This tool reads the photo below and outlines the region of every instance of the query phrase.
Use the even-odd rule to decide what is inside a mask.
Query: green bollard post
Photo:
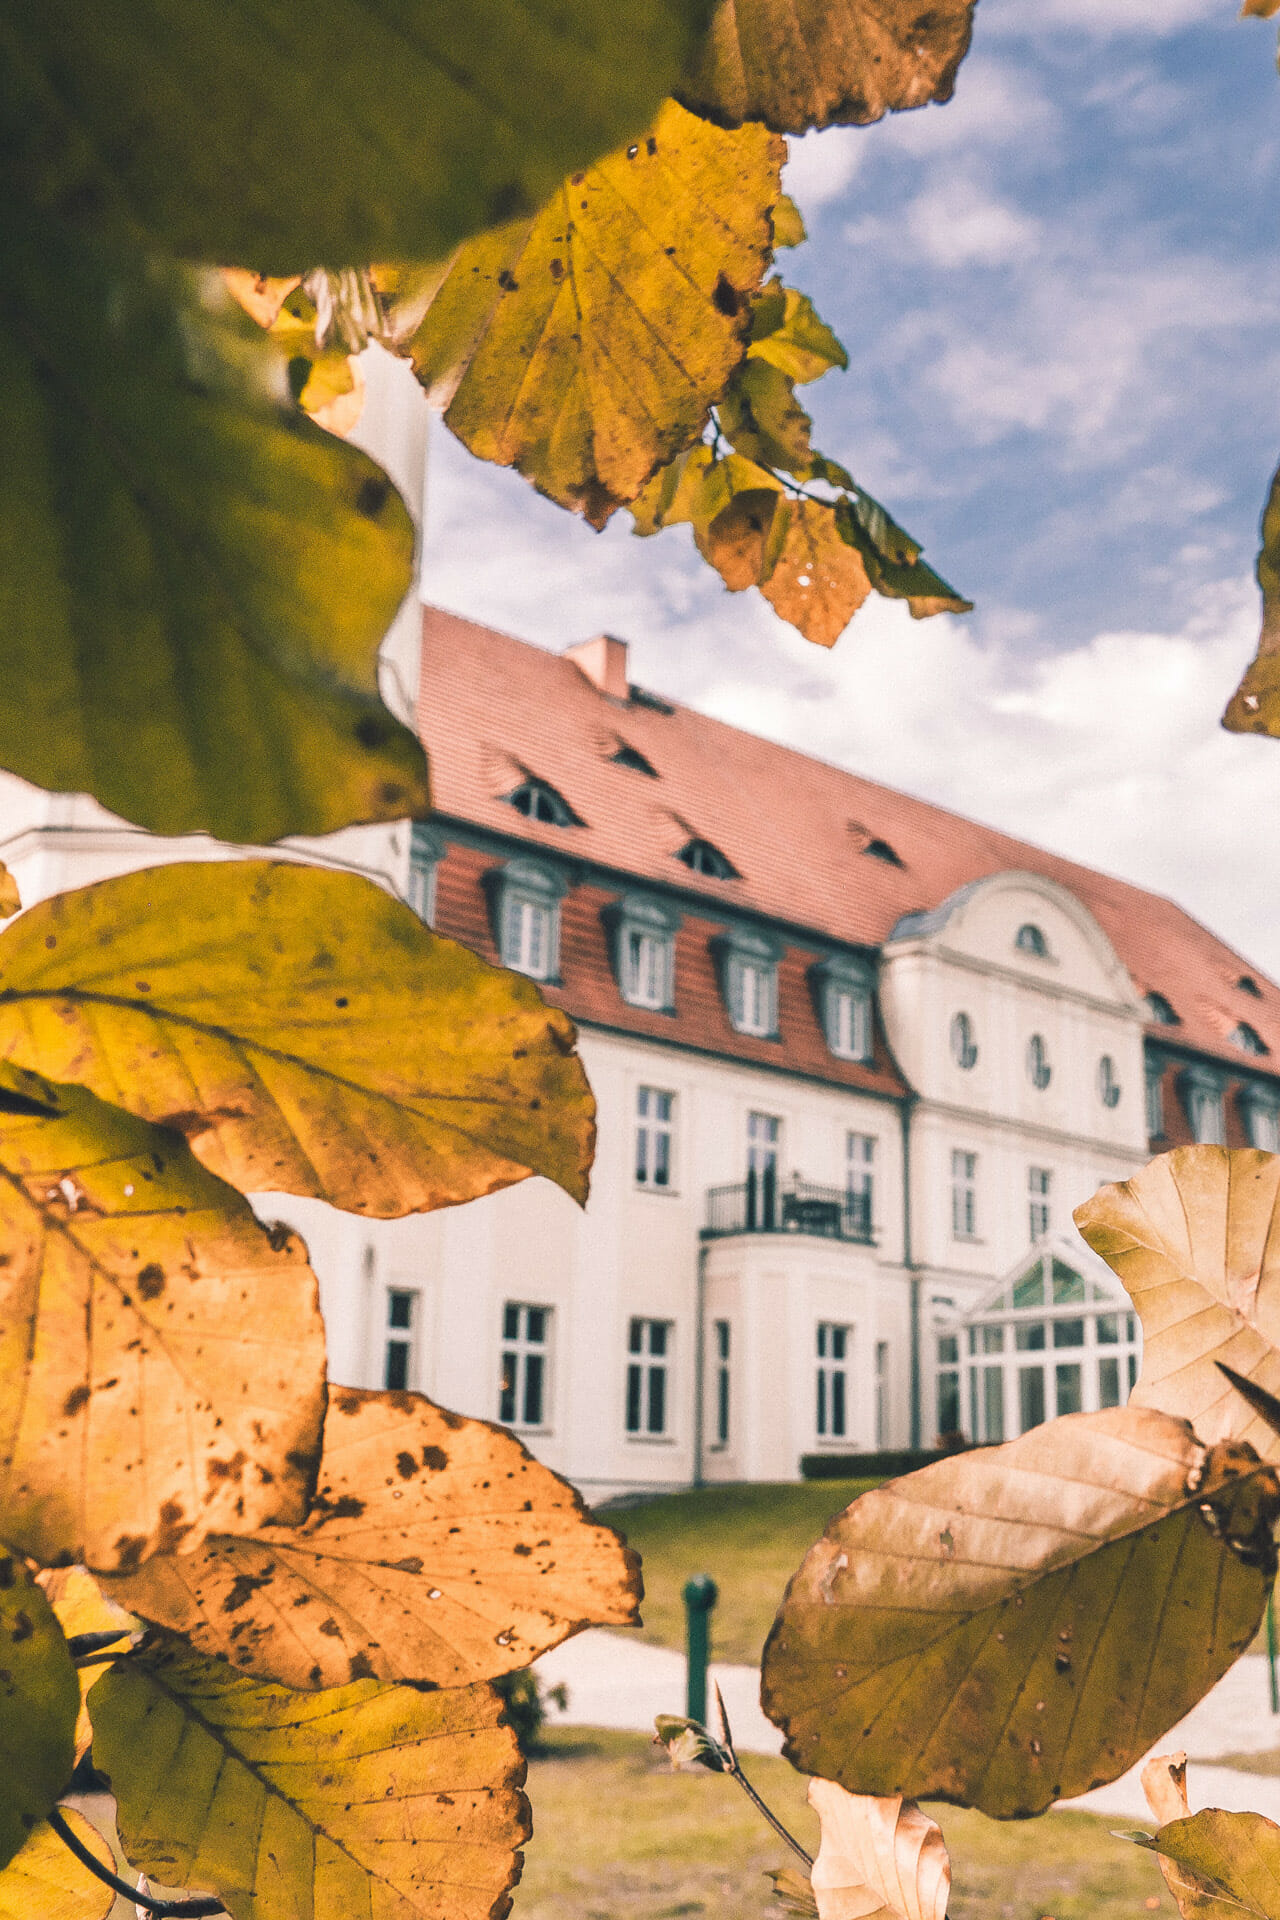
[[[1280,1686],[1277,1675],[1277,1641],[1274,1608],[1274,1585],[1268,1593],[1265,1619],[1271,1713],[1275,1715],[1280,1714]]]
[[[705,1725],[707,1709],[707,1673],[709,1658],[709,1638],[710,1614],[718,1599],[718,1590],[715,1583],[709,1576],[702,1574],[692,1578],[684,1585],[683,1594],[687,1619],[687,1669],[686,1714],[689,1719]]]

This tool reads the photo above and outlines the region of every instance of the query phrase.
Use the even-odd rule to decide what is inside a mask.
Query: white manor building
[[[1276,1148],[1280,1099],[1280,990],[1170,902],[698,714],[631,684],[626,645],[604,635],[557,656],[429,608],[423,615],[419,726],[431,759],[436,811],[426,823],[354,830],[284,852],[363,869],[402,895],[435,929],[535,978],[574,1017],[599,1112],[598,1152],[586,1210],[541,1179],[449,1211],[380,1223],[278,1195],[261,1205],[303,1229],[321,1280],[335,1380],[412,1387],[464,1413],[501,1419],[596,1499],[622,1489],[796,1477],[803,1455],[930,1446],[942,1435],[1005,1439],[1056,1413],[1120,1403],[1137,1373],[1137,1330],[1123,1290],[1073,1233],[1070,1211],[1102,1182],[1128,1176],[1154,1152],[1193,1138]],[[25,901],[136,866],[241,852],[200,839],[155,841],[80,798],[50,797],[9,779],[0,792],[1,847]]]

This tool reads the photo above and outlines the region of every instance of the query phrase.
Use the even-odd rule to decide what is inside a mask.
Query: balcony
[[[872,1244],[870,1196],[812,1184],[795,1177],[783,1183],[768,1174],[750,1174],[744,1182],[707,1190],[707,1221],[701,1236],[708,1239],[751,1233],[786,1233],[865,1244]]]

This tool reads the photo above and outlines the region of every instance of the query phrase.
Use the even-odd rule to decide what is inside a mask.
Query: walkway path
[[[651,1732],[655,1714],[684,1712],[685,1666],[683,1656],[624,1635],[593,1629],[552,1650],[537,1663],[537,1671],[547,1686],[564,1682],[570,1694],[566,1711],[548,1710],[552,1722]],[[1186,1750],[1190,1758],[1188,1785],[1193,1809],[1205,1805],[1259,1811],[1280,1823],[1280,1778],[1203,1764],[1227,1754],[1280,1753],[1280,1719],[1270,1713],[1265,1659],[1246,1655],[1184,1721],[1158,1743],[1158,1751]],[[735,1743],[743,1753],[777,1753],[782,1737],[760,1710],[756,1668],[712,1665],[711,1676],[722,1688]],[[1142,1821],[1150,1818],[1135,1767],[1118,1781],[1066,1804],[1107,1815]]]

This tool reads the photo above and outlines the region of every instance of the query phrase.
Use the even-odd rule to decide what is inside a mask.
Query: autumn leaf
[[[1262,624],[1257,653],[1244,675],[1223,716],[1222,726],[1234,732],[1252,732],[1280,736],[1280,469],[1273,478],[1261,525],[1261,545],[1256,564],[1256,574],[1262,597]]]
[[[367,1680],[316,1694],[251,1681],[163,1636],[156,1646],[111,1669],[92,1691],[95,1761],[111,1778],[123,1848],[132,1865],[165,1884],[213,1890],[236,1920],[293,1920],[301,1912],[326,1920],[348,1915],[502,1920],[520,1867],[519,1848],[530,1832],[522,1762],[496,1692],[486,1684],[426,1693]]]
[[[1280,1462],[1280,1437],[1219,1370],[1218,1360],[1272,1394],[1280,1393],[1280,1203],[1280,1158],[1257,1151],[1195,1145],[1160,1156],[1128,1181],[1103,1187],[1073,1215],[1084,1240],[1114,1269],[1133,1299],[1143,1326],[1142,1369],[1131,1401],[1189,1419],[1203,1440],[1247,1440],[1263,1458]]]
[[[109,1656],[112,1651],[126,1653],[139,1622],[104,1594],[99,1582],[81,1565],[40,1570],[34,1577],[52,1606],[62,1632],[69,1641],[78,1635],[118,1634],[116,1649],[102,1649]],[[75,1763],[89,1751],[92,1741],[92,1727],[86,1704],[88,1692],[101,1676],[109,1657],[99,1664],[87,1664],[76,1668],[81,1697],[75,1736]]]
[[[0,1874],[0,1920],[105,1920],[115,1903],[115,1892],[81,1863],[49,1824],[41,1821]],[[77,1837],[109,1873],[115,1871],[115,1861],[109,1844],[80,1812],[65,1807],[61,1814]]]
[[[832,1521],[793,1579],[765,1650],[761,1703],[787,1736],[785,1752],[800,1769],[837,1781],[851,1792],[943,1798],[1001,1817],[1032,1813],[1118,1776],[1201,1697],[1253,1639],[1275,1563],[1270,1531],[1280,1492],[1247,1448],[1205,1453],[1184,1421],[1133,1407],[1059,1419],[1008,1444],[947,1459],[862,1496]],[[1261,1510],[1232,1517],[1243,1490],[1261,1481],[1267,1494]]]
[[[913,1802],[898,1795],[883,1797],[850,1794],[833,1781],[815,1778],[809,1781],[808,1798],[820,1821],[821,1844],[811,1873],[819,1920],[867,1920],[875,1913],[897,1916],[899,1920],[945,1920],[951,1887],[951,1867],[940,1827]]]
[[[1280,1826],[1258,1813],[1206,1809],[1196,1814],[1167,1821],[1147,1844],[1158,1853],[1163,1874],[1184,1920],[1280,1920]]]
[[[12,1860],[67,1786],[73,1766],[74,1734],[79,1698],[76,1676],[67,1644],[47,1599],[20,1560],[5,1552],[0,1555],[0,1868]]]
[[[945,0],[931,6],[919,0],[719,0],[708,38],[677,91],[686,105],[728,126],[759,119],[779,133],[798,133],[835,124],[868,124],[888,112],[951,99],[956,72],[969,47],[974,0]]]
[[[795,384],[808,384],[832,369],[848,370],[849,354],[830,327],[818,315],[809,297],[775,279],[753,301],[751,335],[747,358],[772,366]]]
[[[31,199],[46,224],[51,214],[136,235],[149,247],[205,260],[240,261],[277,274],[393,256],[435,257],[469,234],[538,206],[559,177],[643,128],[693,49],[709,15],[705,0],[562,0],[554,7],[485,0],[445,11],[425,0],[321,0],[305,10],[282,10],[251,0],[231,11],[175,0],[160,14],[141,14],[126,0],[50,0],[42,7],[5,9],[7,84],[0,112],[5,200]]]
[[[90,792],[108,809],[159,834],[201,830],[250,844],[422,811],[430,798],[421,744],[384,708],[377,691],[377,647],[412,580],[414,533],[406,507],[375,463],[314,426],[292,406],[278,349],[232,305],[217,277],[138,260],[9,211],[0,230],[0,399],[8,432],[0,477],[0,568],[8,585],[0,649],[6,696],[0,711],[0,765],[43,788]]]
[[[872,583],[860,552],[842,538],[831,505],[805,498],[787,501],[785,534],[776,561],[760,589],[777,614],[819,645],[830,647],[835,643],[872,590]]]
[[[784,145],[757,126],[728,134],[667,103],[646,136],[563,182],[533,220],[514,221],[464,246],[442,270],[383,276],[390,299],[387,336],[411,357],[420,380],[456,436],[480,458],[517,467],[551,498],[602,526],[618,506],[634,500],[652,474],[697,437],[747,344],[751,300],[770,259]]]
[[[263,1229],[242,1197],[199,1165],[182,1140],[103,1103],[80,1086],[55,1086],[7,1071],[3,1081],[47,1102],[45,1112],[0,1114],[0,1539],[45,1563],[78,1560],[109,1571],[162,1548],[196,1543],[207,1530],[301,1520],[318,1451],[324,1392],[324,1343],[315,1280],[296,1237]]]
[[[16,881],[8,868],[0,864],[0,920],[7,919],[20,910],[21,902]]]
[[[583,1625],[637,1625],[640,1563],[609,1528],[587,1520],[579,1496],[502,1428],[442,1411],[417,1394],[343,1391],[331,1392],[316,1497],[303,1527],[261,1530],[251,1538],[211,1539],[200,1552],[159,1557],[107,1588],[123,1605],[256,1676],[303,1688],[333,1686],[356,1676],[425,1681],[447,1688],[521,1668]]]
[[[566,1016],[547,1008],[532,984],[431,933],[410,909],[366,878],[307,865],[254,861],[175,864],[133,872],[35,905],[0,938],[0,1057],[75,1082],[187,1136],[199,1160],[242,1191],[285,1191],[325,1198],[351,1211],[386,1217],[469,1199],[538,1172],[583,1199],[594,1138],[594,1109]]]

